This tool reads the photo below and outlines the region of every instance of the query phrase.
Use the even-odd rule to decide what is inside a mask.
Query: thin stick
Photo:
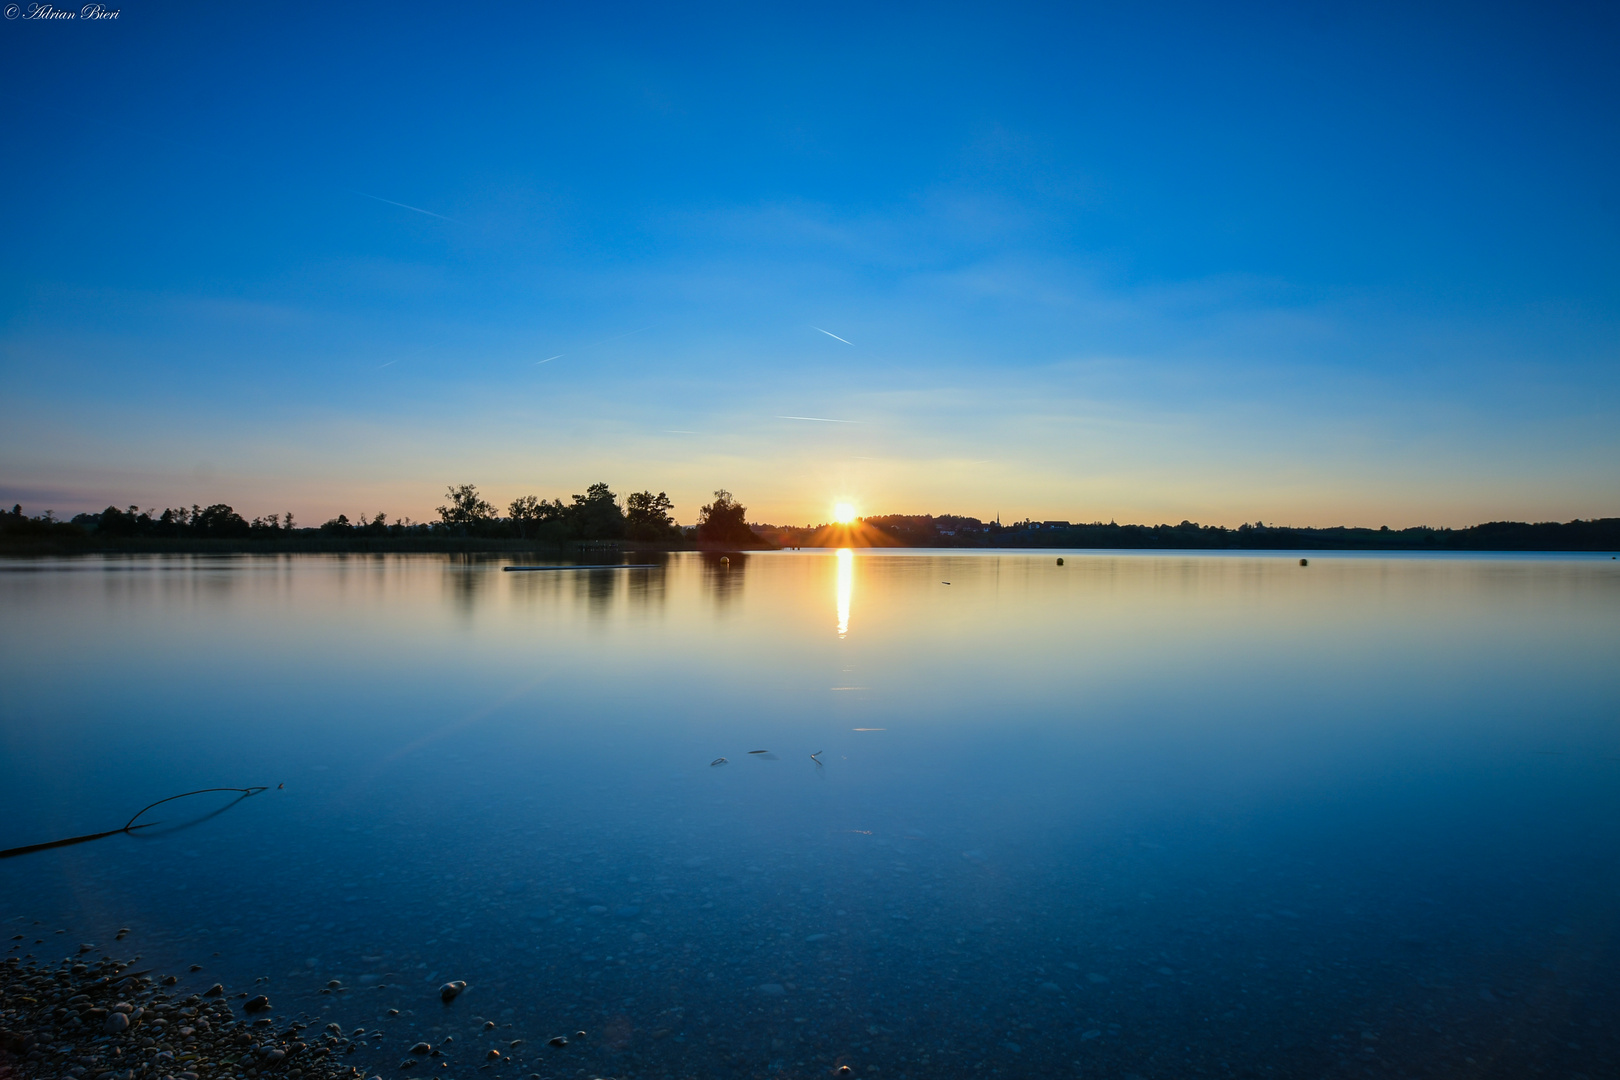
[[[139,829],[153,827],[162,823],[158,822],[134,824],[148,810],[164,803],[193,795],[214,792],[238,792],[243,799],[268,789],[264,785],[244,788],[221,788],[201,789],[166,798],[150,804],[138,811],[123,828],[48,842],[0,850],[0,859],[7,858],[54,848],[68,846],[103,838],[121,833],[129,834]]]

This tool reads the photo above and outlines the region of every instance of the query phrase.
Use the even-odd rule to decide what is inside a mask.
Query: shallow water
[[[1150,553],[967,553],[801,552],[709,558],[676,554],[658,569],[513,575],[501,563],[430,556],[44,561],[0,565],[0,848],[117,827],[144,803],[190,788],[267,784],[272,789],[205,818],[227,800],[153,813],[165,827],[0,862],[0,916],[17,953],[57,959],[85,943],[175,970],[204,965],[183,986],[259,987],[285,1016],[305,1011],[384,1033],[351,1060],[393,1076],[411,1043],[455,1035],[452,1052],[404,1075],[470,1076],[493,1045],[516,1056],[494,1076],[823,1076],[846,1064],[855,1076],[1616,1075],[1620,1045],[1620,565],[1603,556],[1442,558]],[[435,993],[450,978],[471,988],[449,1007]],[[588,1030],[558,1050],[546,1038]]]

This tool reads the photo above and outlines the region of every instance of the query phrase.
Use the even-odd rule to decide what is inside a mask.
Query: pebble
[[[564,1036],[556,1036],[548,1040],[548,1045],[560,1048],[568,1045],[568,1039]]]
[[[272,1006],[267,996],[263,995],[259,995],[250,999],[243,1004],[242,1008],[245,1013],[256,1013],[270,1010]]]
[[[467,989],[467,982],[460,980],[456,980],[442,985],[439,989],[439,996],[444,1003],[448,1004]]]
[[[296,1071],[298,1080],[357,1080],[361,1074],[324,1048],[314,1051],[294,1037],[303,1024],[295,1023],[278,1035],[267,1017],[250,1022],[238,1019],[220,995],[175,997],[160,988],[177,984],[173,976],[158,981],[141,973],[124,976],[131,964],[113,960],[55,968],[16,957],[0,960],[0,1015],[5,1016],[0,1055],[18,1054],[20,1068],[0,1070],[20,1078],[55,1077],[89,1080],[227,1080],[234,1075],[271,1076],[286,1080]],[[77,1014],[80,1021],[64,1026],[60,1015]]]
[[[425,1056],[431,1054],[432,1048],[427,1042],[418,1042],[410,1048],[408,1052],[414,1055]]]

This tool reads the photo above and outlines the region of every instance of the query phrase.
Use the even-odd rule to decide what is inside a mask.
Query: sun
[[[856,509],[853,504],[846,502],[835,503],[833,514],[835,521],[840,524],[850,524],[856,519]]]

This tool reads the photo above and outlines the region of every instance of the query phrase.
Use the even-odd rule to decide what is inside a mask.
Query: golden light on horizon
[[[833,513],[834,521],[840,524],[851,524],[857,516],[855,506],[848,502],[839,502],[834,505]]]

